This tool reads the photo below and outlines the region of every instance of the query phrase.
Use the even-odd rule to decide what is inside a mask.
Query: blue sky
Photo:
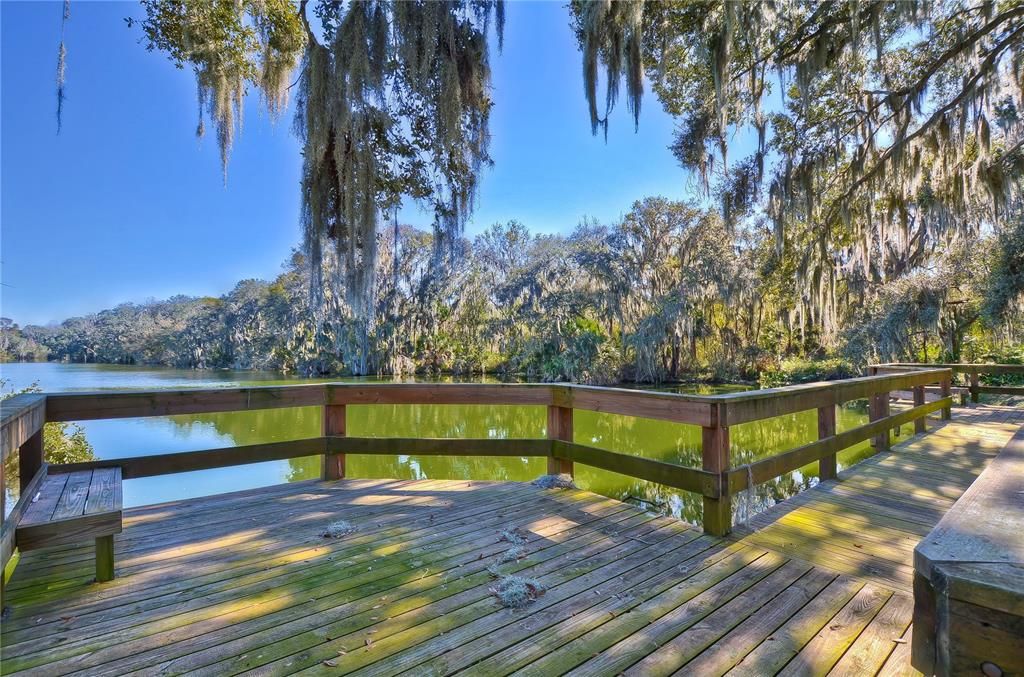
[[[47,323],[131,301],[181,294],[222,294],[243,278],[272,278],[300,238],[297,220],[300,155],[290,128],[290,112],[276,124],[269,120],[256,95],[250,95],[245,112],[245,124],[232,153],[227,186],[223,185],[216,144],[211,135],[197,141],[195,85],[191,70],[176,70],[163,54],[147,51],[139,44],[140,28],[128,29],[124,17],[142,17],[142,8],[135,2],[73,2],[67,29],[67,89],[63,131],[56,135],[54,79],[61,7],[59,2],[4,2],[0,2],[0,258],[2,262],[1,313],[20,323]],[[495,108],[491,120],[493,168],[485,172],[477,211],[466,231],[471,236],[495,222],[518,218],[534,232],[570,232],[584,215],[610,221],[628,210],[633,200],[655,194],[680,199],[690,194],[687,178],[667,149],[674,125],[651,93],[645,96],[640,129],[635,134],[624,105],[613,116],[608,142],[591,135],[583,94],[580,57],[569,24],[568,11],[561,2],[509,2],[504,53],[492,55]],[[411,206],[403,211],[403,220],[427,228],[431,215]]]

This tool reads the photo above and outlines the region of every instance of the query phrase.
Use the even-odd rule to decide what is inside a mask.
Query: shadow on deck
[[[105,675],[130,673],[391,674],[667,674],[897,674],[908,672],[911,552],[1024,419],[1022,409],[979,407],[957,411],[954,420],[853,468],[831,481],[767,510],[726,539],[703,536],[699,529],[587,492],[498,482],[353,480],[304,482],[128,510],[116,546],[119,577],[111,583],[94,584],[92,547],[52,548],[25,554],[7,590],[11,613],[3,623],[2,666],[4,673]],[[511,548],[500,533],[510,525],[528,532],[525,558],[500,565],[501,572],[539,577],[548,591],[524,610],[503,609],[492,594],[490,566]],[[324,527],[340,518],[355,524],[357,531],[340,539],[323,538]]]

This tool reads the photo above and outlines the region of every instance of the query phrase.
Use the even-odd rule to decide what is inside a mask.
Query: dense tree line
[[[179,297],[137,304],[130,303],[48,327],[0,324],[0,350],[6,358],[163,365],[191,368],[273,369],[304,375],[371,373],[497,373],[526,378],[607,383],[623,380],[654,382],[690,377],[751,378],[801,360],[833,360],[825,367],[841,374],[874,359],[978,359],[994,351],[1011,352],[1024,335],[1021,291],[1024,286],[1024,226],[1019,219],[997,234],[951,234],[949,240],[933,243],[917,265],[900,275],[867,287],[840,282],[835,291],[839,317],[819,313],[800,290],[801,249],[793,245],[778,247],[769,223],[729,233],[718,211],[660,198],[646,198],[611,225],[586,220],[568,235],[535,235],[517,221],[494,225],[472,240],[462,238],[449,266],[434,266],[434,234],[398,225],[379,234],[373,323],[366,332],[342,311],[345,301],[328,293],[310,294],[310,269],[302,253],[295,252],[274,281],[246,280],[221,297]]]

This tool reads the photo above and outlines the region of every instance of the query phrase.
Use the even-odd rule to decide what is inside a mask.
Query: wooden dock
[[[908,440],[769,510],[725,538],[580,490],[544,490],[525,484],[467,481],[336,480],[303,482],[124,511],[124,531],[115,537],[117,579],[95,584],[92,546],[66,546],[25,553],[5,593],[12,610],[2,627],[2,669],[5,674],[63,675],[190,674],[558,674],[909,674],[911,550],[1024,421],[1022,409],[981,406],[957,411],[953,420]],[[548,590],[522,610],[504,609],[494,599],[491,567],[512,547],[500,534],[510,527],[527,533],[524,558],[499,565],[502,572],[536,577]],[[338,540],[321,536],[327,525],[343,518],[357,529]]]

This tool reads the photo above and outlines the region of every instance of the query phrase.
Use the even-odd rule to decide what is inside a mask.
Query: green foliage
[[[396,212],[404,197],[424,203],[435,211],[434,263],[443,265],[458,255],[462,228],[473,208],[481,169],[489,164],[490,69],[488,40],[492,19],[501,45],[505,10],[502,0],[459,0],[454,2],[362,0],[344,3],[322,0],[313,2],[314,26],[307,15],[308,1],[272,0],[142,0],[147,15],[141,26],[149,49],[163,51],[178,68],[191,67],[196,75],[200,116],[197,133],[203,135],[207,116],[215,123],[224,171],[242,112],[247,84],[260,90],[273,116],[286,109],[288,92],[297,83],[294,130],[302,145],[301,221],[306,259],[311,271],[310,285],[313,332],[332,333],[345,364],[355,373],[371,372],[377,319],[376,289],[379,229],[384,215]],[[479,364],[481,354],[462,357],[468,365]],[[297,82],[290,82],[301,54]]]
[[[990,278],[983,303],[983,312],[988,322],[995,326],[1014,321],[1021,322],[1024,315],[1024,216],[1020,215],[1004,227],[999,234],[994,254],[991,258]]]
[[[843,352],[856,362],[904,360],[908,359],[961,361],[970,330],[980,318],[982,301],[992,281],[987,262],[991,259],[992,239],[972,239],[955,241],[942,253],[933,257],[928,266],[912,271],[904,276],[873,288],[861,304],[851,312],[845,324]],[[932,353],[928,355],[930,338],[937,343]]]
[[[25,334],[17,324],[9,318],[0,317],[0,362],[24,362],[45,361],[49,355],[47,347]]]
[[[87,440],[84,429],[76,423],[55,422],[44,424],[44,454],[47,462],[54,464],[74,463],[95,460],[93,447]]]
[[[860,371],[851,363],[841,358],[816,359],[794,358],[788,358],[781,361],[777,368],[760,372],[758,380],[761,388],[774,388],[794,384],[850,378],[860,376]]]
[[[658,101],[678,121],[673,150],[682,167],[694,175],[708,196],[716,199],[727,228],[758,226],[767,213],[778,249],[796,273],[786,281],[797,301],[789,306],[803,344],[807,339],[835,347],[846,307],[872,303],[873,287],[900,280],[956,241],[1017,218],[1024,170],[1024,129],[1018,112],[1024,104],[1024,12],[1019,3],[905,2],[647,2],[636,0],[609,3],[577,1],[570,4],[583,58],[583,81],[594,131],[606,118],[597,117],[595,98],[597,62],[606,68],[606,108],[614,105],[621,80],[626,82],[631,110],[638,110],[643,70],[648,71]],[[737,159],[736,148],[749,153]]]
[[[730,235],[718,213],[662,198],[645,198],[613,224],[582,223],[570,236],[533,235],[519,222],[495,224],[472,240],[459,239],[459,254],[446,268],[434,266],[435,235],[405,226],[390,228],[380,235],[373,313],[379,319],[364,336],[357,319],[339,312],[330,295],[317,307],[310,296],[311,275],[305,256],[295,252],[275,281],[245,280],[220,298],[179,297],[142,304],[126,304],[53,327],[19,327],[10,321],[0,323],[0,348],[15,358],[40,354],[64,361],[170,365],[197,368],[274,369],[307,376],[338,374],[500,374],[504,377],[606,384],[622,381],[657,382],[693,378],[727,381],[761,379],[770,384],[847,375],[870,360],[976,360],[1019,343],[1024,329],[1012,314],[996,327],[980,321],[984,299],[1001,275],[990,273],[988,262],[999,243],[990,234],[961,237],[894,280],[857,290],[838,285],[834,294],[848,296],[833,315],[816,310],[798,290],[803,257],[796,242],[777,250],[770,227],[743,228]],[[366,365],[360,361],[359,342],[365,339]],[[804,370],[800,360],[827,361]]]
[[[83,462],[95,460],[94,448],[88,441],[82,427],[76,423],[60,422],[44,423],[43,434],[43,448],[45,461],[52,464],[59,464]],[[18,394],[42,392],[36,383],[17,392],[8,390],[8,381],[0,378],[0,402]],[[12,454],[4,468],[4,476],[10,478],[18,478],[18,454]],[[17,482],[7,482],[6,489],[14,499],[17,495]]]
[[[196,135],[203,136],[205,129],[204,117],[208,116],[214,123],[225,173],[236,130],[240,126],[246,84],[260,88],[271,114],[276,114],[286,107],[290,75],[305,44],[306,36],[294,5],[287,0],[141,0],[147,15],[142,24],[148,50],[162,50],[178,68],[191,67],[195,73],[198,91],[199,119]]]

